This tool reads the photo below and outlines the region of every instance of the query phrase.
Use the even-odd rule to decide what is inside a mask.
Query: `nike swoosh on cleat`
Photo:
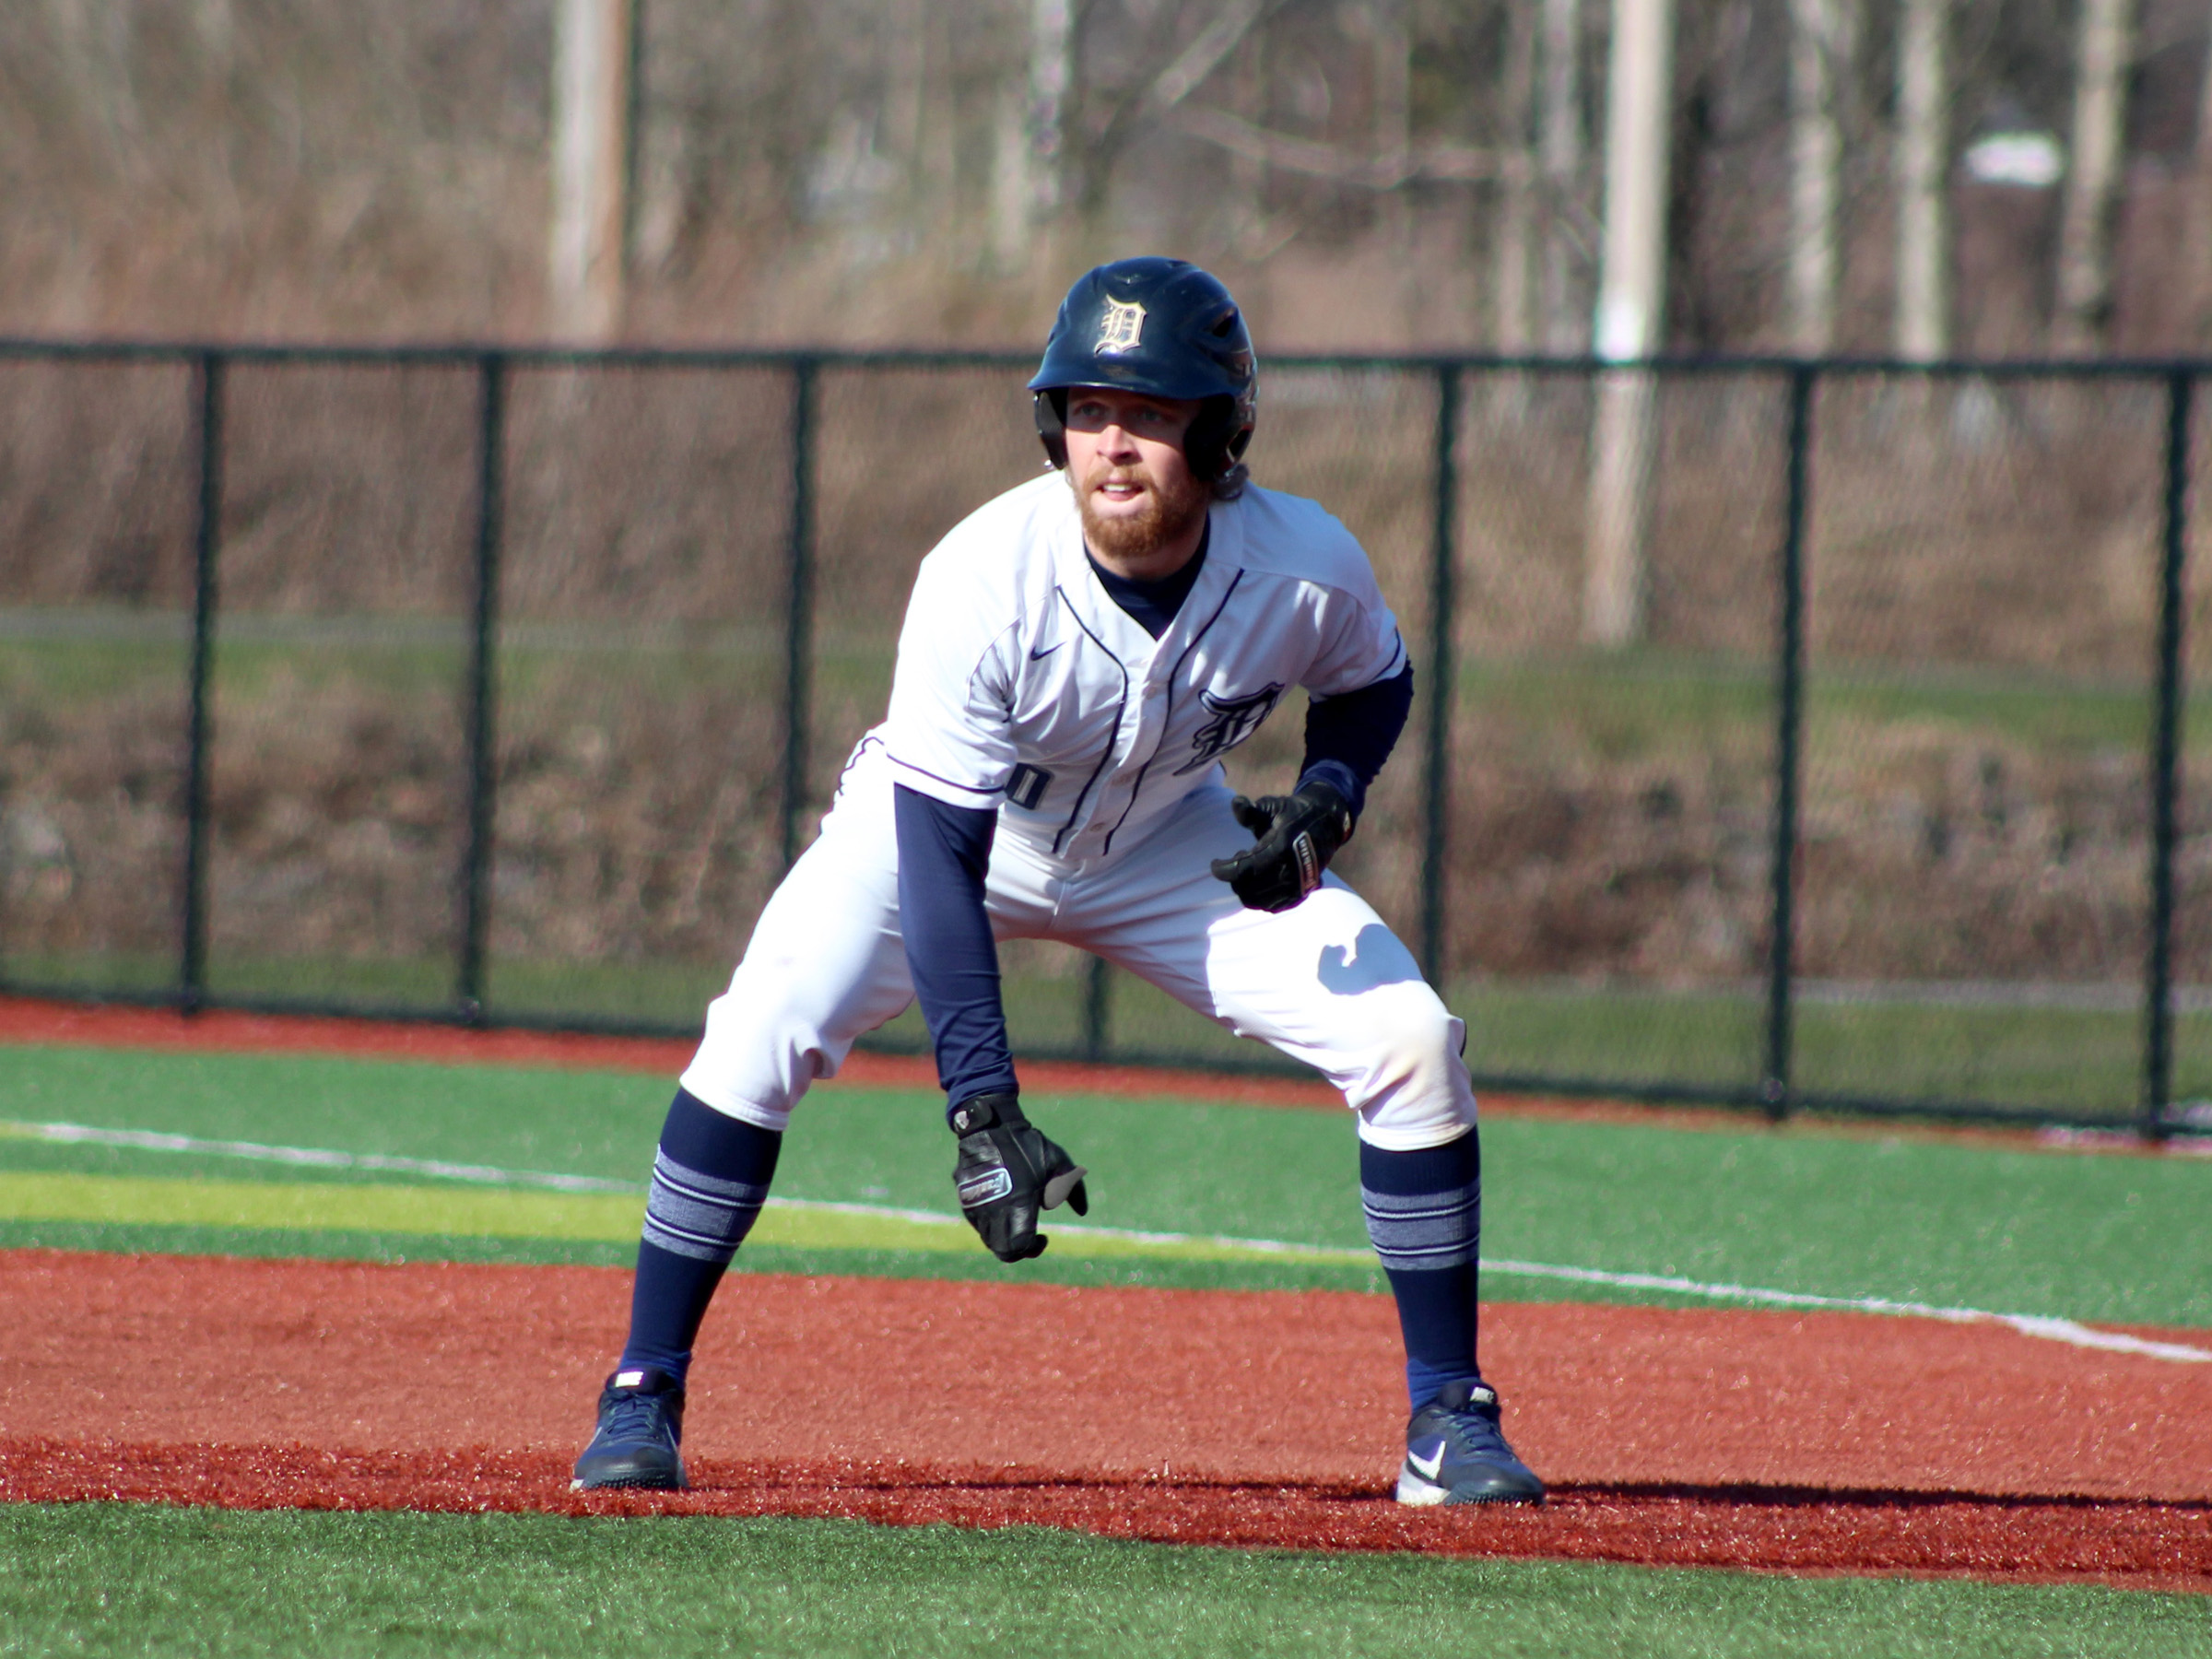
[[[1443,1447],[1440,1445],[1431,1456],[1426,1459],[1408,1451],[1407,1464],[1428,1478],[1433,1480],[1441,1468],[1444,1454]]]

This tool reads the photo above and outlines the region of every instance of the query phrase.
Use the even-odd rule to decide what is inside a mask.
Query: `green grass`
[[[89,1505],[0,1507],[0,1654],[696,1654],[914,1655],[1033,1653],[1075,1656],[1284,1654],[1653,1655],[1654,1659],[1861,1659],[1931,1653],[2006,1659],[2212,1655],[2212,1628],[2203,1599],[2078,1588],[1771,1576],[1557,1563],[1238,1551],[1127,1544],[1037,1529],[883,1528],[836,1521],[262,1513]]]
[[[1485,1124],[1486,1255],[1617,1271],[1677,1275],[1823,1295],[1887,1297],[2090,1320],[2212,1327],[2212,1159],[2090,1157],[1833,1131],[1816,1124],[1708,1131],[1499,1117]],[[8,1051],[0,1076],[0,1115],[642,1181],[672,1080],[631,1074],[264,1055],[175,1054],[27,1046]],[[1202,1102],[1037,1094],[1032,1110],[1092,1170],[1092,1222],[1124,1229],[1269,1238],[1358,1251],[1363,1247],[1349,1115]],[[951,1150],[935,1093],[827,1085],[800,1107],[778,1177],[781,1195],[948,1212]],[[1371,1288],[1370,1270],[1300,1265],[1077,1262],[1065,1253],[1017,1268],[945,1253],[747,1249],[744,1265],[1116,1282]],[[395,1178],[0,1138],[0,1171],[294,1182]],[[1487,1290],[1497,1297],[1625,1296],[1493,1272]],[[68,1245],[85,1240],[87,1223],[11,1221],[0,1238]],[[428,1232],[379,1234],[360,1244],[365,1253],[421,1256],[441,1247]],[[265,1252],[252,1230],[200,1230],[198,1246]],[[618,1241],[580,1255],[571,1241],[552,1259],[623,1260]],[[535,1259],[517,1243],[503,1259]]]
[[[1772,747],[1776,707],[1772,660],[1762,655],[1724,656],[1647,648],[1515,659],[1470,656],[1458,668],[1459,707],[1508,717],[1535,732],[1570,733],[1608,760],[1630,760],[1694,749],[1729,751],[1756,759]],[[2113,747],[2144,753],[2153,709],[2150,683],[2088,679],[2033,670],[1817,659],[1808,665],[1805,711],[1806,740],[1816,753],[1871,726],[1930,723],[1980,730],[2044,750],[2083,752]],[[2212,690],[2199,686],[2189,693],[2188,729],[2193,750],[2212,747],[2212,735],[2198,717],[2212,714]]]
[[[2043,1112],[2067,1121],[2131,1120],[2141,1087],[2141,1012],[1895,1003],[1797,1004],[1795,1080],[1807,1092],[1992,1103]],[[1469,1060],[1481,1075],[1618,1085],[1661,1084],[1743,1091],[1757,1085],[1764,1049],[1764,994],[1481,980],[1453,984],[1447,998],[1470,1024]],[[487,1002],[493,1018],[594,1019],[695,1030],[705,1003],[728,982],[729,963],[493,961]],[[351,1006],[441,1014],[453,1007],[454,969],[450,959],[241,959],[217,954],[209,967],[214,994],[238,1000],[328,998]],[[1120,971],[1109,973],[1106,1058],[1138,1053],[1148,1060],[1294,1069],[1266,1050],[1189,1011],[1155,988]],[[1009,1029],[1018,1053],[1079,1053],[1086,1044],[1086,982],[1082,973],[1010,971],[1004,985]],[[176,964],[169,956],[109,953],[95,957],[16,956],[0,959],[0,971],[19,985],[144,994],[173,986]],[[2184,1013],[2174,1019],[2175,1099],[2212,1098],[2212,1013]],[[919,1012],[911,1009],[867,1041],[900,1053],[927,1048]]]

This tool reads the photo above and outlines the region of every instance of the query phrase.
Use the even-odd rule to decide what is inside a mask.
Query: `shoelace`
[[[1512,1458],[1515,1456],[1503,1436],[1500,1425],[1486,1414],[1471,1411],[1442,1414],[1443,1430],[1456,1441],[1459,1451],[1478,1455],[1497,1455]]]
[[[657,1440],[666,1435],[665,1396],[650,1394],[635,1390],[618,1391],[599,1431],[611,1438],[641,1438]]]

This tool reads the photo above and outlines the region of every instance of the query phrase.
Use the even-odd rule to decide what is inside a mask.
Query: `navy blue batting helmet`
[[[1241,310],[1224,285],[1207,272],[1184,261],[1147,256],[1101,264],[1077,279],[1063,301],[1037,374],[1030,380],[1039,435],[1054,466],[1066,465],[1065,392],[1070,387],[1110,387],[1171,398],[1202,400],[1204,406],[1184,438],[1185,456],[1195,477],[1218,479],[1238,464],[1253,432],[1257,366]]]

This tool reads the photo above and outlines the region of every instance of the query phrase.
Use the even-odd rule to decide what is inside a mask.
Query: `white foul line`
[[[1953,1324],[1997,1324],[2025,1335],[2088,1348],[2187,1363],[2212,1363],[2212,1350],[2100,1330],[2064,1317],[2015,1313],[1872,1297],[1835,1297],[1684,1277],[1485,1257],[1480,1267],[1486,1273],[1674,1294],[1762,1306],[1926,1318]],[[414,1174],[473,1183],[585,1193],[641,1193],[640,1184],[602,1178],[238,1141],[207,1140],[166,1133],[0,1120],[0,1134],[56,1142],[240,1159],[297,1166]],[[1058,1221],[1053,1230],[1130,1242],[1162,1245],[1193,1244],[1333,1264],[1367,1265],[1372,1260],[1366,1251],[1246,1237],[1149,1231]],[[961,1218],[951,1214],[846,1202],[770,1197],[769,1206],[925,1224],[958,1224]]]
[[[1614,1272],[1484,1257],[1482,1271],[1690,1295],[1770,1306],[1918,1317],[1959,1324],[2000,1324],[2024,1335],[2085,1347],[2188,1362],[2212,1362],[2212,1350],[2098,1330],[2075,1321],[2053,1316],[2010,1313],[1878,1298],[1838,1298],[1648,1274]]]
[[[61,1123],[38,1124],[0,1120],[0,1134],[62,1143],[98,1145],[162,1152],[230,1158],[304,1167],[415,1174],[483,1184],[532,1187],[569,1192],[625,1193],[642,1191],[637,1183],[570,1174],[516,1171],[395,1156],[286,1147],[240,1141],[210,1140],[150,1131],[107,1129]]]

